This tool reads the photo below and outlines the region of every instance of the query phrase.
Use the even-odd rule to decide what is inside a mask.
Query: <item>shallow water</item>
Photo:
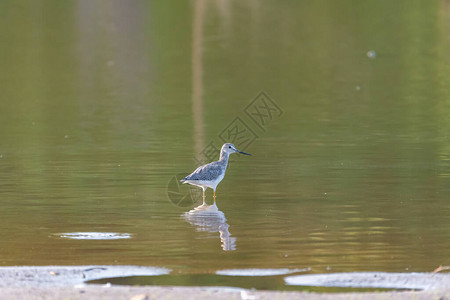
[[[175,3],[66,1],[53,6],[44,1],[25,2],[7,1],[0,2],[1,69],[0,110],[0,190],[1,194],[0,255],[1,265],[51,265],[128,264],[157,266],[171,268],[175,274],[212,274],[223,269],[268,268],[311,269],[311,273],[359,271],[428,271],[449,263],[450,235],[450,117],[449,6],[448,2],[370,1],[276,1],[217,1]],[[186,218],[186,213],[199,203],[199,190],[177,185],[177,179],[195,169],[198,160],[215,158],[224,139],[253,156],[234,157],[218,189],[216,217]],[[60,236],[69,233],[110,233],[132,237],[124,239],[71,239]],[[208,203],[212,205],[212,192],[208,191]]]

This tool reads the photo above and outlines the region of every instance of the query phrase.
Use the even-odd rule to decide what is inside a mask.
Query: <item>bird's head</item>
[[[232,143],[225,143],[222,147],[221,152],[224,152],[230,154],[235,153],[239,153],[247,155],[251,155],[251,154],[241,151],[237,149],[236,148]]]

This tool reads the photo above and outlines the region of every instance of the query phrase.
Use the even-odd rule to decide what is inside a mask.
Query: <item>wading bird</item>
[[[238,150],[233,144],[229,143],[225,143],[221,149],[220,156],[219,160],[203,165],[199,167],[192,173],[181,180],[182,184],[186,183],[203,188],[203,202],[205,205],[205,194],[206,188],[211,188],[214,192],[214,203],[216,199],[215,191],[217,186],[221,181],[224,178],[228,162],[229,155],[233,153],[241,153],[247,155],[251,155],[251,154]]]

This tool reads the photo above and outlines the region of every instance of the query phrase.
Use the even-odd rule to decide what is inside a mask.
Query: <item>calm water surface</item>
[[[450,4],[446,1],[210,1],[181,2],[66,1],[5,1],[0,2],[1,69],[0,110],[0,265],[22,265],[134,264],[168,267],[178,274],[204,274],[232,268],[310,268],[312,273],[352,271],[430,271],[440,265],[450,265],[450,56]],[[190,219],[184,216],[195,204],[196,191],[174,185],[176,176],[194,171],[203,150],[221,146],[223,138],[253,155],[234,158],[218,190],[216,218]],[[72,239],[60,235],[81,232],[118,233],[128,237],[110,240]],[[267,94],[270,111],[253,101],[262,90]],[[171,201],[170,192],[177,197],[188,195],[184,202]],[[259,107],[260,117],[245,112]],[[247,136],[232,135],[245,128]],[[367,51],[375,51],[375,57],[367,57]],[[212,192],[208,190],[208,203],[212,203]]]

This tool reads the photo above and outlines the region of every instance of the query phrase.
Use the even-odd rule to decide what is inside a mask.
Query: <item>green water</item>
[[[176,274],[211,274],[227,268],[311,268],[312,273],[355,271],[430,271],[441,265],[450,265],[450,46],[450,4],[446,1],[120,1],[0,1],[0,265],[45,265],[124,264],[160,266],[173,269]],[[174,202],[169,196],[175,176],[193,171],[206,146],[220,147],[224,138],[253,156],[235,157],[217,191],[217,206],[227,220],[189,221],[182,215],[193,207],[192,202]],[[106,232],[129,233],[132,238],[113,240],[76,240],[58,237],[69,232]],[[198,196],[184,185],[177,195]],[[241,126],[248,136],[231,135]],[[272,110],[263,109],[261,94]],[[256,106],[264,116],[252,115]],[[212,204],[212,191],[208,190],[208,202]]]

